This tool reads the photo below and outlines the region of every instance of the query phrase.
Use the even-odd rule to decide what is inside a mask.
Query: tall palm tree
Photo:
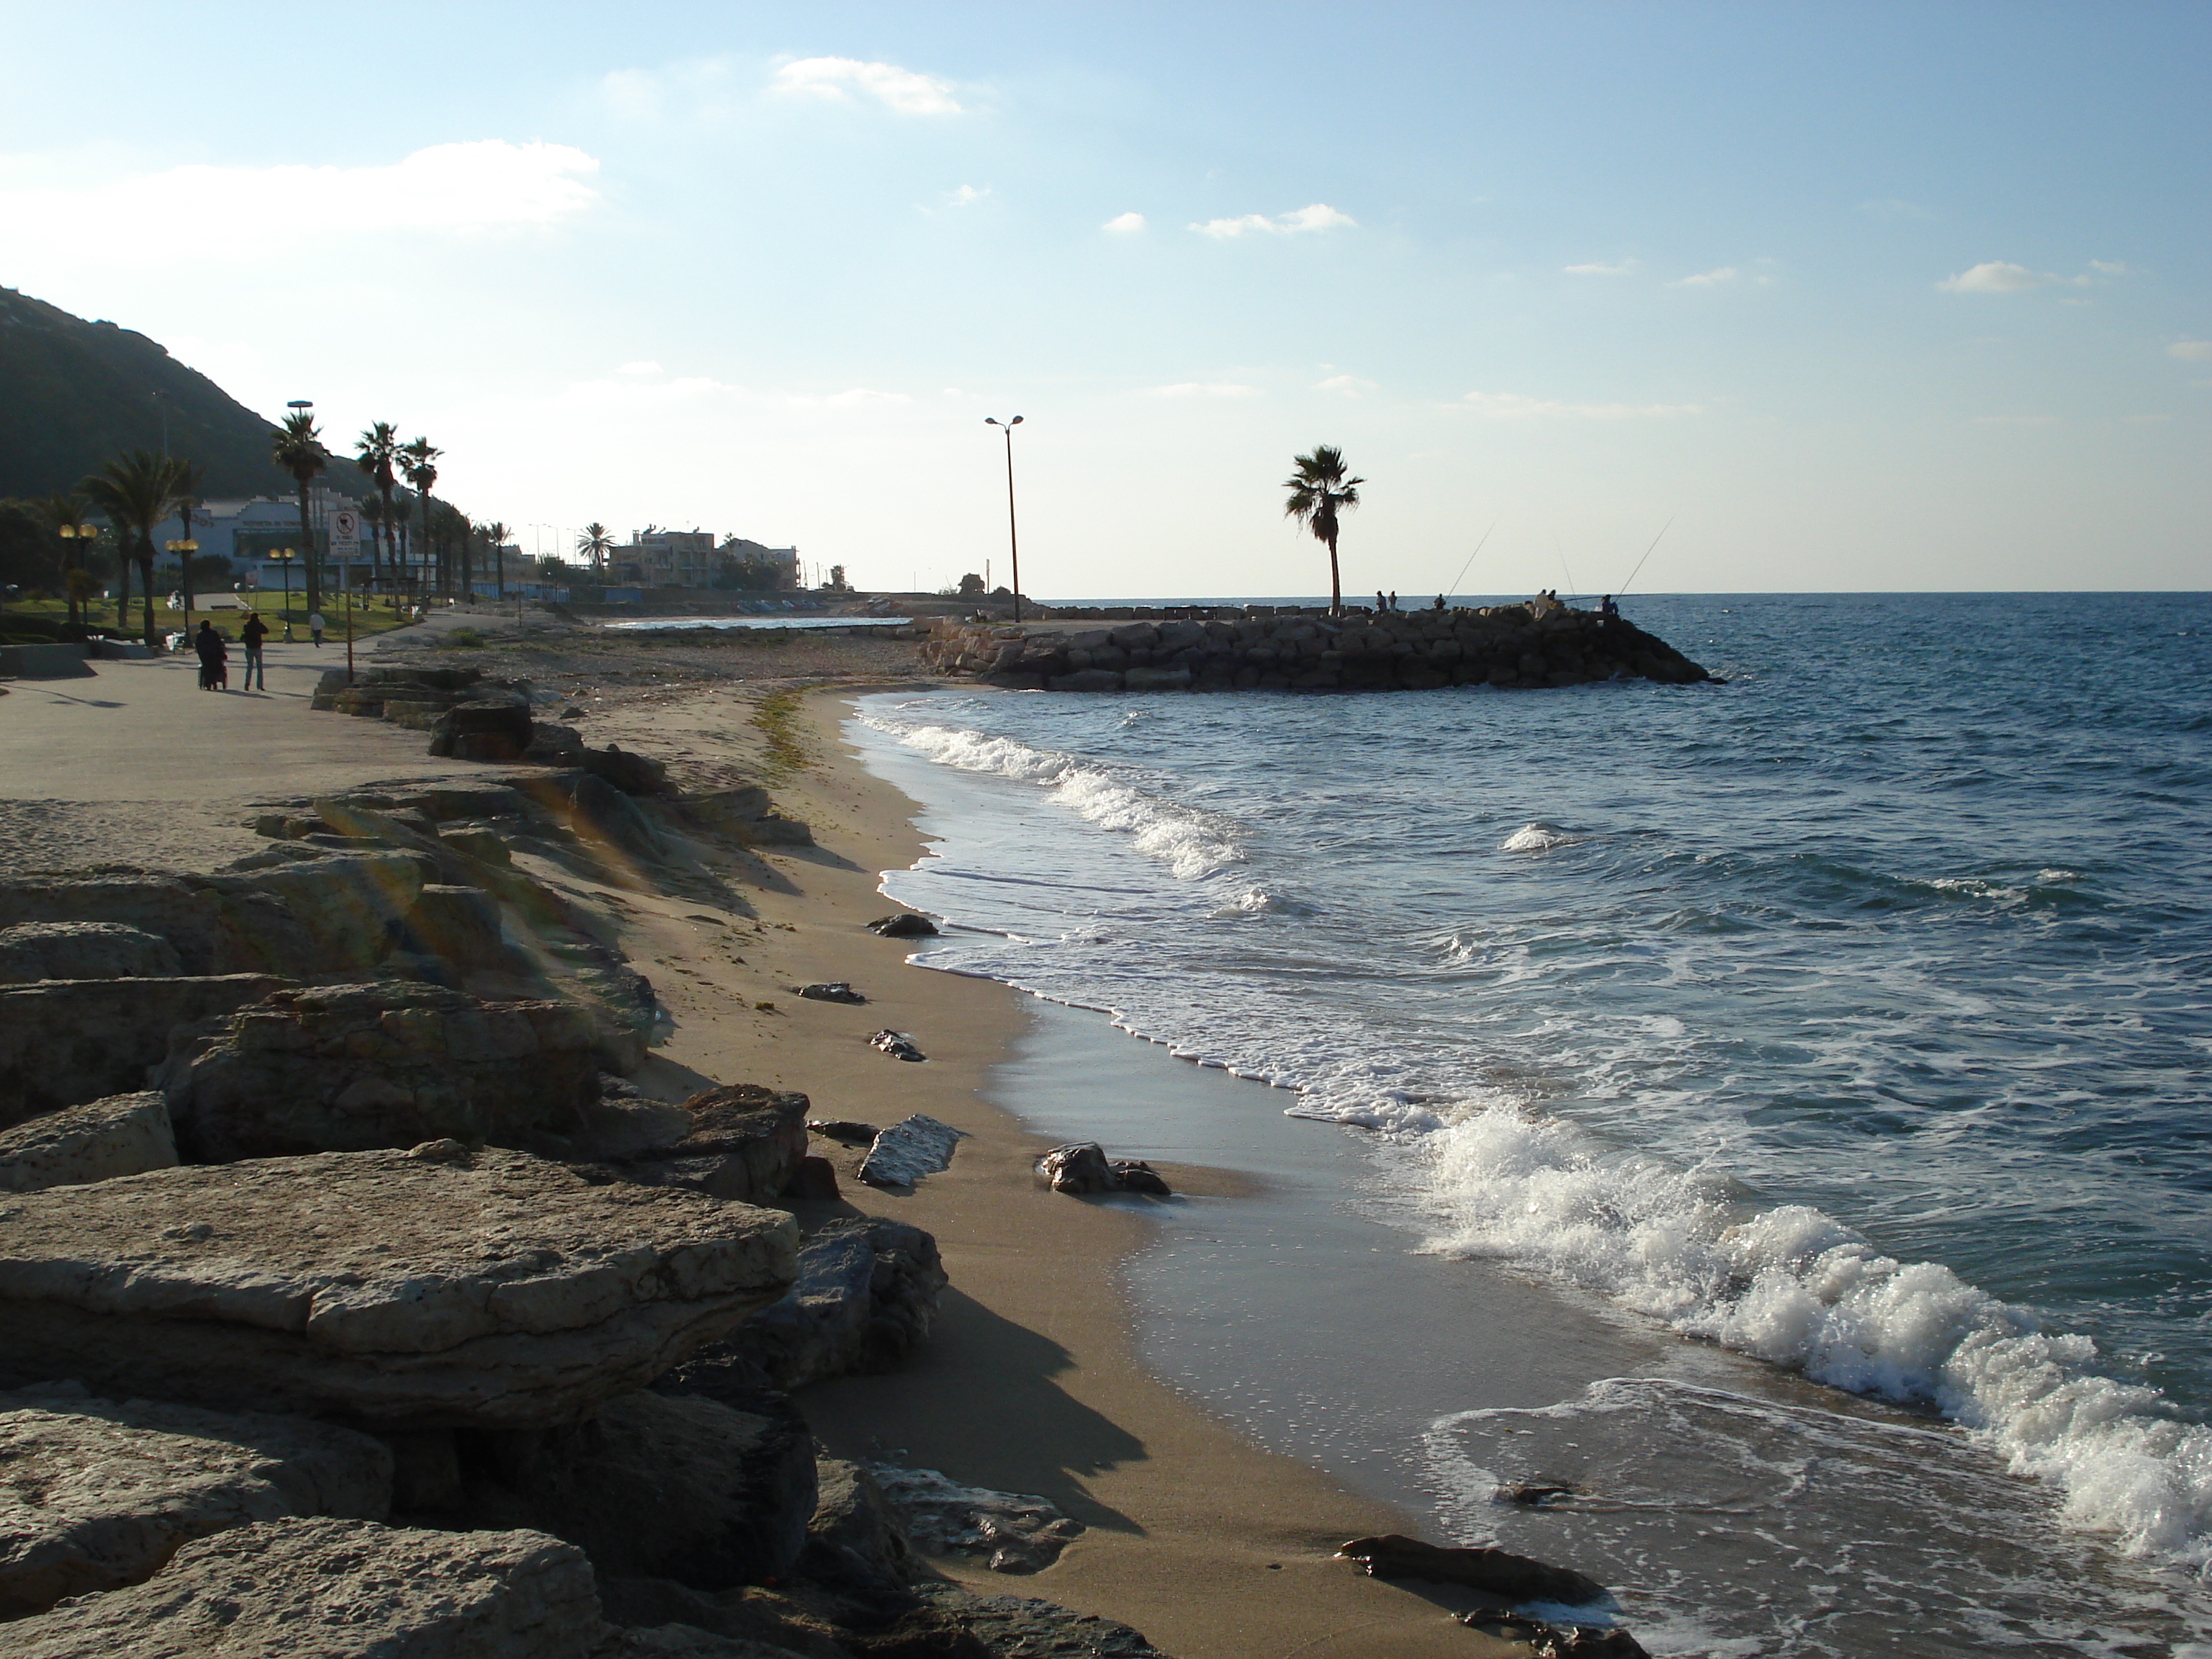
[[[1328,548],[1331,575],[1330,615],[1341,615],[1342,607],[1338,549],[1340,511],[1358,506],[1358,487],[1366,481],[1358,477],[1348,477],[1341,452],[1332,446],[1317,446],[1311,453],[1294,457],[1295,473],[1283,485],[1289,492],[1285,515],[1299,520]]]
[[[322,443],[311,411],[299,409],[288,416],[274,439],[271,453],[278,465],[292,474],[296,483],[302,554],[305,562],[306,606],[312,614],[320,610],[319,568],[309,507],[309,485],[328,465],[332,457]]]
[[[494,573],[497,598],[504,599],[504,546],[510,529],[500,520],[482,527],[488,541]]]
[[[82,551],[95,532],[87,520],[88,505],[82,495],[74,491],[58,491],[46,497],[40,505],[62,545],[62,573],[69,623],[74,626],[81,622],[80,597],[84,582],[71,580],[82,571]]]
[[[372,517],[388,564],[391,561],[390,527],[394,521],[392,494],[396,483],[399,448],[395,425],[380,421],[361,433],[356,445],[355,463],[377,489],[382,512]]]
[[[584,532],[576,538],[575,550],[596,570],[603,571],[607,560],[617,545],[611,535],[601,523],[594,522],[585,526]]]
[[[128,541],[128,556],[137,562],[141,579],[143,641],[150,651],[157,641],[151,592],[154,556],[153,532],[187,490],[190,469],[185,463],[143,449],[111,459],[80,485],[81,491],[107,516],[120,541]],[[125,623],[128,601],[128,562],[119,587],[118,624]]]
[[[192,509],[202,503],[198,500],[204,481],[202,469],[193,462],[179,459],[175,461],[178,495],[173,505],[180,518],[181,539],[189,542],[192,539]],[[189,629],[194,599],[191,567],[194,554],[190,549],[179,550],[179,591],[183,602],[184,626]]]
[[[430,558],[433,544],[431,532],[431,491],[439,474],[434,463],[443,453],[442,450],[432,445],[425,436],[419,436],[398,450],[402,471],[421,499],[422,524],[422,554],[426,562]]]

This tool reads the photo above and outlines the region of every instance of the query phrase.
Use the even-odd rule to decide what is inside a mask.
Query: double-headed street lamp
[[[193,599],[189,561],[198,552],[199,544],[189,535],[190,507],[185,507],[186,536],[165,540],[165,551],[179,558],[180,592],[185,603],[183,615],[184,625],[189,629]]]
[[[1021,587],[1018,567],[1018,548],[1015,507],[1014,477],[1011,448],[1012,427],[1022,423],[1024,416],[1017,416],[1002,423],[995,417],[986,417],[987,424],[1000,427],[1005,434],[1009,506],[1010,549],[1012,569],[1013,621],[1018,623],[1021,619]]]
[[[81,550],[65,549],[65,556],[70,562],[63,574],[70,620],[73,624],[80,620],[79,585],[71,583],[70,578],[75,573],[88,569],[88,556],[93,552],[100,531],[99,526],[76,520],[57,525],[57,534],[66,543],[82,543]]]

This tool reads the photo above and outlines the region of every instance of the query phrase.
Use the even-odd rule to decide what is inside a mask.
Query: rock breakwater
[[[1524,605],[1467,609],[1345,613],[1266,608],[1170,615],[1089,628],[1061,622],[1009,625],[932,620],[921,653],[930,666],[1007,689],[1074,691],[1389,690],[1485,684],[1501,690],[1548,689],[1633,678],[1673,685],[1705,682],[1712,676],[1666,642],[1626,620],[1539,600]]]

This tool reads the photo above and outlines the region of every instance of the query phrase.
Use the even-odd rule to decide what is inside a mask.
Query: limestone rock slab
[[[592,1573],[581,1551],[543,1534],[525,1532],[458,1534],[393,1528],[360,1520],[289,1519],[238,1528],[188,1545],[153,1579],[6,1626],[10,1659],[263,1659],[280,1654],[286,1659],[588,1659],[611,1634],[601,1616]]]
[[[690,1133],[672,1144],[648,1147],[608,1160],[630,1179],[692,1188],[721,1199],[753,1203],[769,1202],[782,1194],[807,1150],[805,1117],[810,1104],[805,1094],[775,1091],[757,1085],[729,1085],[699,1092],[681,1103],[692,1121]]]
[[[146,1087],[149,1070],[163,1062],[173,1028],[233,1012],[286,987],[288,981],[257,973],[160,979],[51,981],[21,986],[0,986],[0,1126],[12,1125],[38,1114]]]
[[[238,1013],[175,1035],[158,1079],[187,1156],[209,1162],[416,1145],[444,1138],[507,1143],[535,1133],[572,1133],[599,1091],[594,1027],[586,1012],[567,1003],[546,1000],[489,1003],[448,988],[397,981],[313,988],[279,993]]]
[[[860,1180],[872,1185],[912,1187],[930,1174],[949,1168],[959,1139],[966,1133],[926,1115],[915,1114],[878,1132],[859,1170]]]
[[[146,1401],[94,1400],[73,1384],[0,1396],[0,1620],[45,1610],[66,1597],[108,1590],[148,1579],[191,1540],[242,1525],[290,1516],[326,1515],[378,1521],[389,1512],[392,1459],[381,1443],[366,1435],[299,1418],[218,1413]]]
[[[179,957],[167,940],[141,927],[112,921],[28,921],[0,928],[0,984],[21,984],[51,979],[94,979],[174,977],[183,970]]]
[[[99,1389],[268,1411],[302,1411],[388,1427],[536,1427],[573,1420],[611,1395],[639,1388],[783,1292],[795,1274],[796,1230],[790,1218],[674,1189],[589,1182],[567,1169],[526,1155],[440,1142],[416,1148],[191,1166],[0,1200],[0,1384],[68,1375]]]
[[[0,1133],[0,1192],[25,1192],[100,1181],[176,1165],[178,1158],[173,1133],[162,1096],[154,1091],[107,1097],[44,1115]]]

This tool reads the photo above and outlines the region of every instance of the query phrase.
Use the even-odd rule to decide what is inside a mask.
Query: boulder
[[[775,1091],[756,1085],[732,1085],[699,1092],[682,1103],[692,1127],[682,1139],[603,1158],[629,1179],[662,1186],[684,1187],[728,1200],[763,1204],[781,1196],[808,1147],[805,1114],[810,1104],[805,1094]]]
[[[567,724],[532,720],[531,741],[520,758],[526,763],[556,768],[581,768],[587,750],[580,733]]]
[[[1030,1574],[1053,1564],[1068,1543],[1086,1529],[1044,1498],[959,1486],[938,1471],[877,1463],[866,1466],[916,1549],[932,1555],[961,1554],[978,1558],[994,1571]]]
[[[935,936],[939,931],[929,918],[912,912],[906,912],[879,918],[867,924],[868,930],[886,938],[902,938]]]
[[[1188,667],[1132,666],[1123,675],[1125,690],[1132,692],[1184,690],[1189,688],[1193,677]]]
[[[785,1199],[793,1200],[836,1200],[842,1196],[835,1166],[828,1158],[810,1155],[800,1159],[785,1190]]]
[[[809,1133],[848,1146],[869,1146],[880,1132],[877,1126],[862,1121],[851,1120],[810,1120],[806,1125]]]
[[[467,1437],[467,1518],[473,1528],[530,1527],[582,1547],[602,1576],[672,1578],[700,1590],[719,1590],[781,1575],[799,1554],[817,1501],[813,1442],[803,1419],[780,1398],[753,1401],[759,1410],[741,1409],[702,1395],[639,1391],[609,1400],[586,1421],[543,1431]]]
[[[0,1133],[0,1192],[26,1192],[91,1182],[174,1166],[179,1160],[171,1122],[161,1093],[142,1091],[62,1108]]]
[[[927,1575],[927,1570],[913,1551],[900,1520],[872,1474],[859,1463],[824,1456],[817,1459],[817,1506],[808,1524],[805,1548],[798,1564],[801,1571],[816,1579],[867,1590],[896,1589]]]
[[[416,1145],[441,1138],[512,1145],[530,1133],[573,1134],[584,1108],[599,1097],[599,1070],[592,1020],[583,1010],[556,1001],[489,1002],[440,987],[402,981],[281,991],[240,1012],[178,1031],[158,1077],[186,1156],[204,1162]]]
[[[768,790],[758,786],[740,787],[685,796],[679,804],[684,815],[705,828],[726,832],[738,831],[745,825],[770,815],[774,808]]]
[[[1101,1147],[1095,1143],[1057,1146],[1042,1156],[1035,1167],[1054,1191],[1073,1194],[1089,1194],[1112,1191],[1116,1187],[1113,1173]]]
[[[679,1191],[591,1182],[565,1168],[523,1154],[437,1142],[402,1152],[378,1151],[181,1168],[0,1200],[0,1385],[70,1375],[100,1390],[151,1394],[190,1403],[325,1414],[382,1428],[539,1427],[576,1419],[604,1399],[641,1386],[783,1294],[796,1273],[796,1230],[789,1217]]]
[[[910,1036],[886,1029],[876,1032],[868,1039],[871,1046],[899,1060],[917,1063],[925,1061],[927,1057]]]
[[[398,949],[431,958],[457,976],[475,970],[529,972],[530,961],[504,938],[499,906],[494,896],[475,887],[439,884],[424,885],[395,930]]]
[[[532,724],[527,700],[508,694],[473,698],[455,703],[440,715],[432,728],[430,755],[489,762],[513,762],[520,759],[532,742]]]
[[[665,859],[669,850],[660,831],[629,796],[589,772],[574,778],[563,793],[563,822],[579,837],[602,848],[631,859],[651,861]]]
[[[494,866],[505,867],[512,866],[512,853],[496,830],[480,823],[440,823],[437,833],[441,846]]]
[[[57,921],[20,923],[0,929],[0,984],[19,984],[46,980],[64,980],[173,977],[183,973],[181,960],[167,940],[142,928],[118,922]]]
[[[866,997],[854,990],[848,982],[837,981],[810,984],[795,988],[795,994],[804,999],[852,1005],[866,1005]]]
[[[1084,1613],[1036,1598],[979,1595],[954,1585],[933,1583],[921,1588],[929,1615],[975,1640],[985,1654],[1019,1659],[1167,1659],[1134,1628],[1096,1614]]]
[[[1463,1585],[1514,1602],[1537,1601],[1573,1606],[1603,1604],[1612,1599],[1605,1588],[1581,1574],[1492,1547],[1448,1547],[1434,1546],[1403,1535],[1391,1534],[1355,1539],[1340,1547],[1338,1555],[1362,1563],[1370,1577],[1389,1579],[1416,1579],[1436,1583]]]
[[[1045,681],[1047,690],[1056,692],[1095,692],[1120,690],[1123,684],[1122,673],[1113,669],[1103,667],[1084,667],[1068,674],[1048,677]]]
[[[948,1168],[959,1139],[966,1133],[925,1115],[915,1114],[877,1133],[859,1171],[860,1180],[871,1185],[913,1187],[927,1176]]]
[[[341,855],[309,859],[258,872],[252,878],[255,887],[279,900],[308,937],[318,970],[335,972],[371,967],[391,951],[398,929],[416,905],[427,883],[437,878],[437,865],[425,852],[350,850]]]
[[[7,1626],[9,1659],[251,1659],[281,1654],[286,1659],[590,1659],[613,1634],[601,1616],[591,1565],[580,1550],[541,1534],[522,1532],[459,1534],[386,1528],[364,1520],[291,1518],[236,1528],[186,1545],[154,1580],[82,1600]]]
[[[1626,1629],[1554,1623],[1502,1612],[1472,1610],[1455,1615],[1457,1621],[1497,1641],[1522,1644],[1534,1659],[1650,1659],[1646,1649]]]
[[[717,1377],[735,1384],[793,1390],[830,1377],[891,1370],[927,1337],[947,1279],[933,1236],[908,1224],[877,1218],[852,1218],[832,1223],[801,1247],[797,1279],[783,1297],[751,1316],[720,1342],[705,1346],[660,1386],[704,1386]]]
[[[140,1400],[118,1402],[93,1399],[74,1384],[0,1395],[0,1468],[15,1500],[0,1508],[0,1620],[42,1611],[66,1597],[110,1590],[153,1577],[184,1543],[229,1528],[289,1516],[329,1516],[380,1521],[390,1511],[392,1460],[382,1444],[368,1436],[301,1418],[217,1413]]]
[[[603,750],[585,750],[582,765],[586,773],[630,795],[660,795],[671,793],[665,764],[611,744]]]
[[[21,878],[0,882],[0,929],[27,922],[115,922],[163,939],[175,951],[184,975],[195,976],[251,972],[298,974],[318,970],[318,952],[295,915],[259,884],[258,876],[174,876],[118,866],[81,873]]]
[[[284,988],[288,981],[255,973],[204,977],[50,981],[0,988],[0,1126],[14,1125],[38,1114],[146,1087],[149,1071],[163,1062],[173,1029],[231,1012]]]

